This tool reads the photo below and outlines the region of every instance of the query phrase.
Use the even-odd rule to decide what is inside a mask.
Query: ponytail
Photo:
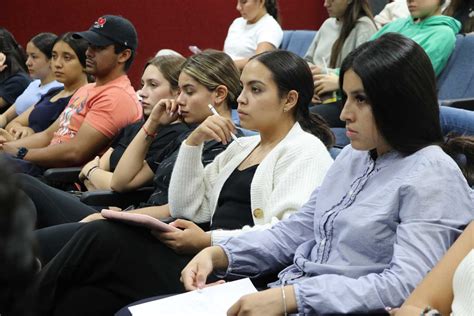
[[[277,0],[264,0],[265,6],[267,13],[271,15],[277,22],[280,22],[279,17],[279,13],[278,4]]]
[[[469,186],[474,186],[474,137],[464,136],[456,136],[452,134],[448,134],[446,141],[440,146],[449,156],[455,160],[468,182]]]
[[[332,147],[335,143],[335,139],[334,135],[326,121],[317,113],[311,113],[308,106],[301,106],[296,108],[296,120],[300,125],[304,131],[310,133],[319,138],[328,149]]]

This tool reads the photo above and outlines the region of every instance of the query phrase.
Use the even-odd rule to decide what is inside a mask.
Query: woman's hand
[[[183,229],[182,231],[174,232],[164,232],[152,231],[152,234],[168,247],[172,249],[177,253],[182,254],[194,254],[211,245],[211,236],[194,223],[191,221],[179,219],[169,224],[175,227]]]
[[[34,130],[29,127],[25,126],[15,126],[11,128],[10,127],[9,133],[13,136],[15,140],[23,138],[34,134],[35,132]]]
[[[6,55],[4,53],[0,52],[0,72],[2,72],[6,67],[7,69],[7,65],[5,65],[6,59]]]
[[[157,126],[165,126],[170,124],[175,121],[178,117],[179,108],[175,100],[169,99],[161,99],[156,105],[151,112],[148,121],[153,122]]]
[[[82,223],[86,223],[98,220],[102,220],[106,219],[100,214],[102,213],[95,213],[87,216],[80,221]]]
[[[314,104],[321,104],[322,102],[320,98],[317,94],[318,93],[314,92],[311,103]]]
[[[339,90],[339,78],[337,75],[330,73],[332,74],[323,74],[314,76],[315,82],[315,93],[320,96],[325,93],[326,93]]]
[[[216,115],[208,116],[205,121],[200,124],[188,137],[185,141],[186,144],[192,146],[198,146],[206,141],[213,139],[224,144],[228,143],[232,140],[231,133],[235,133],[236,128],[231,119]]]
[[[186,290],[190,291],[204,288],[206,285],[207,276],[216,269],[226,269],[228,265],[228,260],[226,255],[222,248],[218,246],[215,246],[206,248],[197,254],[187,265],[182,271],[180,279]]]
[[[0,143],[2,143],[12,141],[15,139],[9,132],[2,128],[0,128]]]
[[[267,290],[242,296],[234,305],[233,304],[227,312],[227,316],[247,315],[283,315],[285,311],[285,306],[282,301],[283,299],[281,291],[281,288],[273,288]],[[296,312],[296,299],[294,293],[293,286],[285,286],[286,308],[286,313],[292,313]]]
[[[313,80],[316,81],[315,75],[316,76],[322,74],[322,70],[321,67],[318,66],[313,64],[311,64],[309,65],[313,76]]]
[[[91,170],[94,168],[99,168],[100,158],[101,157],[97,156],[95,158],[84,165],[79,175],[79,180],[83,181],[84,182],[90,174]]]

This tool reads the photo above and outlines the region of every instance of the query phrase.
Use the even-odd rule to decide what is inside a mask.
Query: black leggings
[[[127,305],[138,300],[154,296],[172,293],[180,293],[184,291],[183,286],[179,280],[181,271],[193,256],[189,255],[179,255],[161,243],[146,229],[109,221],[101,220],[82,225],[68,242],[40,273],[37,282],[38,296],[40,309],[38,315],[110,315]]]
[[[89,215],[98,212],[93,208],[79,201],[79,198],[67,192],[59,190],[50,186],[31,176],[24,174],[17,174],[20,185],[25,193],[32,201],[36,207],[37,217],[36,227],[41,228],[48,227],[65,223],[77,222]]]
[[[44,265],[52,259],[67,242],[82,224],[77,222],[85,217],[96,212],[95,209],[81,202],[79,198],[67,192],[62,191],[49,186],[36,178],[25,174],[17,174],[16,176],[22,189],[26,193],[27,197],[36,208],[36,226],[38,229],[35,233],[38,246],[38,255],[41,262]]]

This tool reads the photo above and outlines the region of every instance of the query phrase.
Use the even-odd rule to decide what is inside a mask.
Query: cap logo
[[[105,25],[106,21],[106,19],[102,17],[101,17],[95,22],[94,23],[94,28],[101,28]]]

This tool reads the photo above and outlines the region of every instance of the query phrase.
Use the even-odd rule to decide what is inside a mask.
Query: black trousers
[[[8,163],[13,167],[14,172],[28,174],[37,177],[42,175],[46,169],[28,161],[20,159],[8,154],[4,154],[3,156]]]
[[[93,208],[79,201],[79,198],[69,193],[52,187],[31,176],[24,174],[17,174],[19,183],[23,190],[36,207],[37,217],[36,227],[41,228],[48,227],[65,223],[77,222],[89,215],[98,212]]]
[[[111,315],[123,307],[135,301],[154,296],[175,293],[180,293],[184,291],[183,286],[179,280],[181,271],[193,256],[189,255],[179,255],[156,239],[147,229],[109,221],[96,221],[81,226],[72,237],[53,259],[46,265],[38,276],[36,283],[39,305],[38,315]]]
[[[36,178],[25,174],[17,174],[16,176],[21,186],[27,197],[36,208],[36,227],[35,236],[37,241],[39,258],[44,266],[62,248],[82,224],[77,222],[85,217],[96,212],[95,209],[81,202],[78,197],[71,194],[49,186]]]

